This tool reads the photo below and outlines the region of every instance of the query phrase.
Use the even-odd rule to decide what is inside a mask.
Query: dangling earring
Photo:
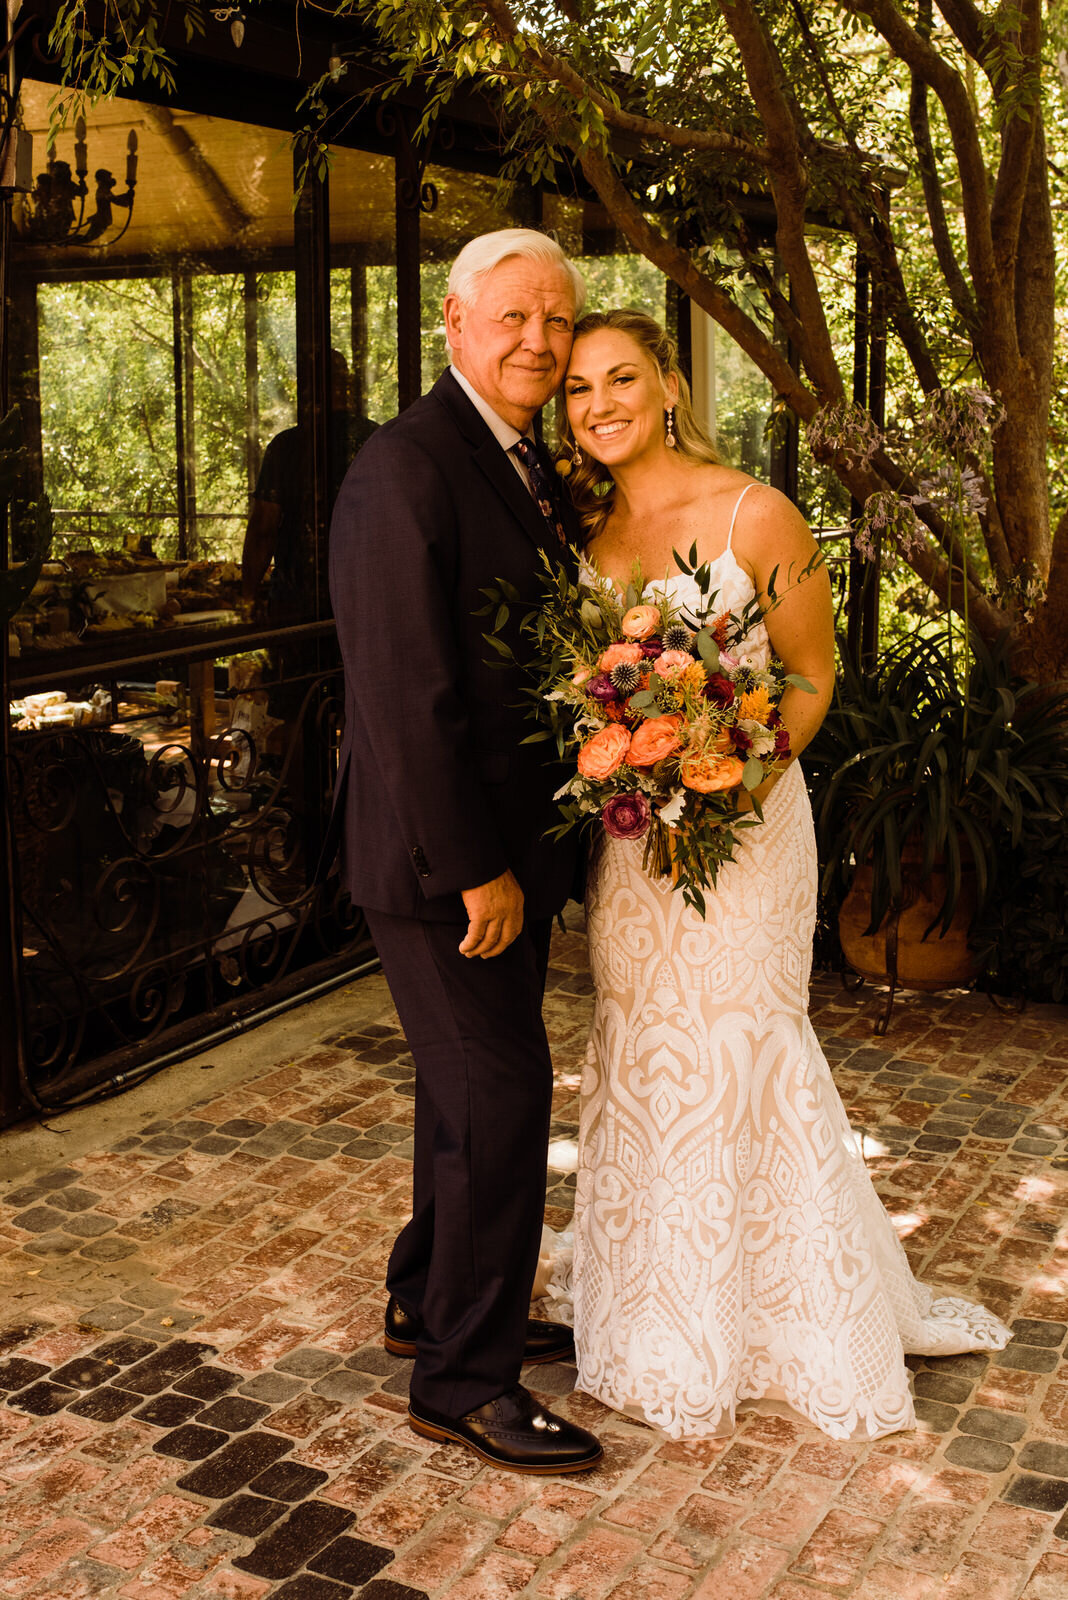
[[[667,408],[665,415],[666,434],[665,441],[666,447],[670,449],[677,449],[677,442],[675,434],[674,413],[672,408]]]
[[[555,465],[555,469],[558,475],[566,479],[571,473],[573,469],[582,466],[583,457],[577,445],[573,445],[572,450],[572,455],[570,459],[563,456],[558,459]]]

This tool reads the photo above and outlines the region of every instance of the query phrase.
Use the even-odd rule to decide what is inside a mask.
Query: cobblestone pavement
[[[414,1072],[380,976],[362,981],[350,1031],[316,1030],[317,1006],[307,1008],[307,1045],[295,1059],[261,1060],[238,1087],[177,1106],[170,1118],[9,1185],[0,1205],[0,1594],[22,1600],[120,1596],[125,1600],[344,1600],[498,1600],[520,1594],[547,1600],[971,1600],[1051,1600],[1068,1595],[1068,1226],[1068,1011],[1047,1008],[1007,1017],[976,996],[903,997],[886,1040],[872,1038],[877,996],[846,994],[831,977],[816,982],[813,1018],[913,1264],[927,1281],[980,1298],[1013,1323],[1014,1341],[1002,1354],[913,1361],[920,1430],[868,1444],[834,1443],[798,1421],[747,1413],[730,1440],[677,1444],[573,1391],[574,1367],[532,1368],[529,1385],[557,1408],[602,1433],[605,1463],[584,1478],[534,1479],[494,1471],[460,1449],[421,1441],[404,1424],[408,1367],[380,1347],[386,1253],[408,1203]],[[556,940],[547,1013],[558,1072],[547,1216],[558,1227],[570,1214],[578,1068],[590,1009],[583,940],[575,929]]]

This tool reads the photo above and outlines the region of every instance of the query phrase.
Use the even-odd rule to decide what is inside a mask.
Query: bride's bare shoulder
[[[710,504],[729,503],[756,481],[743,471],[723,464],[701,463],[695,464],[691,481],[691,502],[700,503],[706,510]]]

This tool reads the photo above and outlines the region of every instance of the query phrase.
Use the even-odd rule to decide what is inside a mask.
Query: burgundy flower
[[[790,739],[789,730],[784,726],[778,726],[775,731],[775,739],[773,755],[777,758],[788,757],[790,753]]]
[[[653,636],[648,639],[641,641],[640,646],[644,659],[657,659],[663,651],[662,639],[658,636]]]
[[[608,674],[600,673],[588,680],[584,686],[586,692],[601,704],[611,704],[619,702],[621,697]]]
[[[704,691],[705,697],[720,709],[725,709],[731,706],[734,700],[734,687],[730,679],[722,674],[714,673],[707,680]]]
[[[614,796],[603,808],[602,818],[607,832],[614,838],[628,840],[638,839],[644,835],[648,828],[651,815],[649,804],[644,794],[637,792]]]
[[[731,734],[735,747],[740,754],[745,754],[749,752],[752,742],[750,738],[746,733],[736,726],[731,730]]]

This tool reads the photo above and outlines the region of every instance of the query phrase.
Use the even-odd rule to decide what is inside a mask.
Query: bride
[[[744,658],[761,667],[773,655],[816,687],[815,695],[788,688],[780,706],[794,759],[758,790],[765,821],[744,832],[736,861],[723,868],[701,919],[664,880],[642,872],[643,843],[599,835],[590,864],[586,919],[597,1000],[584,1073],[572,1264],[561,1249],[552,1264],[558,1318],[574,1312],[579,1388],[677,1438],[729,1433],[740,1401],[782,1402],[837,1439],[874,1437],[915,1425],[904,1353],[943,1354],[1005,1345],[1010,1332],[985,1309],[935,1293],[914,1280],[893,1227],[876,1195],[806,1012],[818,875],[811,812],[797,756],[814,736],[833,694],[834,650],[830,586],[822,567],[789,585],[786,575],[810,570],[817,546],[799,513],[781,494],[722,464],[696,421],[672,343],[651,317],[616,309],[580,321],[564,386],[561,457],[573,463],[568,482],[585,525],[587,576],[625,589],[637,564],[686,611],[700,601],[695,581],[677,570],[672,552],[696,546],[718,592],[715,610],[739,613],[755,595],[767,596],[774,568],[782,597],[745,638]]]

